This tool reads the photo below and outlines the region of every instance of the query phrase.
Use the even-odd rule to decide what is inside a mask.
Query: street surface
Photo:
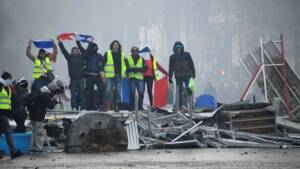
[[[221,168],[230,169],[293,169],[300,168],[300,149],[165,149],[154,149],[150,150],[132,151],[125,152],[103,153],[77,154],[55,153],[42,153],[25,155],[14,160],[10,160],[6,157],[0,161],[0,169],[91,169],[95,168],[104,169],[152,169],[156,168],[171,169],[217,169]]]

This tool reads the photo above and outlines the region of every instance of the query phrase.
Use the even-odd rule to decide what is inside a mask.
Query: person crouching
[[[45,142],[45,137],[46,135],[44,131],[43,124],[44,119],[45,121],[46,110],[49,109],[53,109],[57,103],[60,103],[55,99],[54,95],[65,95],[64,85],[63,85],[62,81],[58,80],[56,82],[52,82],[46,86],[41,87],[41,92],[37,93],[34,93],[31,97],[31,101],[29,111],[29,115],[31,122],[32,131],[31,146],[31,151],[41,151],[43,150],[43,146]]]

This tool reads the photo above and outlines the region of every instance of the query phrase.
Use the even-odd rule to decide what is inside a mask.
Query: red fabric
[[[75,33],[63,33],[59,35],[58,38],[63,41],[66,40],[73,40],[74,39]]]
[[[153,77],[153,64],[151,59],[147,59],[149,60],[145,60],[145,62],[147,66],[147,68],[145,72],[144,73],[145,76]]]
[[[154,91],[153,104],[154,108],[159,108],[165,106],[167,104],[168,96],[168,80],[167,76],[164,76],[162,79],[155,81],[154,86]]]
[[[154,74],[153,69],[153,63],[151,59],[147,59],[149,60],[145,60],[145,62],[147,66],[147,70],[144,72],[144,76],[153,77],[154,77],[153,72]],[[157,65],[157,69],[162,72],[162,73],[167,74],[167,72],[158,62]]]

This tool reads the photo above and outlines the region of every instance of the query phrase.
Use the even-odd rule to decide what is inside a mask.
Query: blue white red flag
[[[75,36],[75,38],[78,42],[79,41],[87,43],[91,41],[92,37],[91,35],[87,35],[79,34]]]

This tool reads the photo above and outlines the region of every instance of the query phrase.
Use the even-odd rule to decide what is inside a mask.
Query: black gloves
[[[126,72],[127,74],[131,72],[134,72],[134,68],[127,68]]]

